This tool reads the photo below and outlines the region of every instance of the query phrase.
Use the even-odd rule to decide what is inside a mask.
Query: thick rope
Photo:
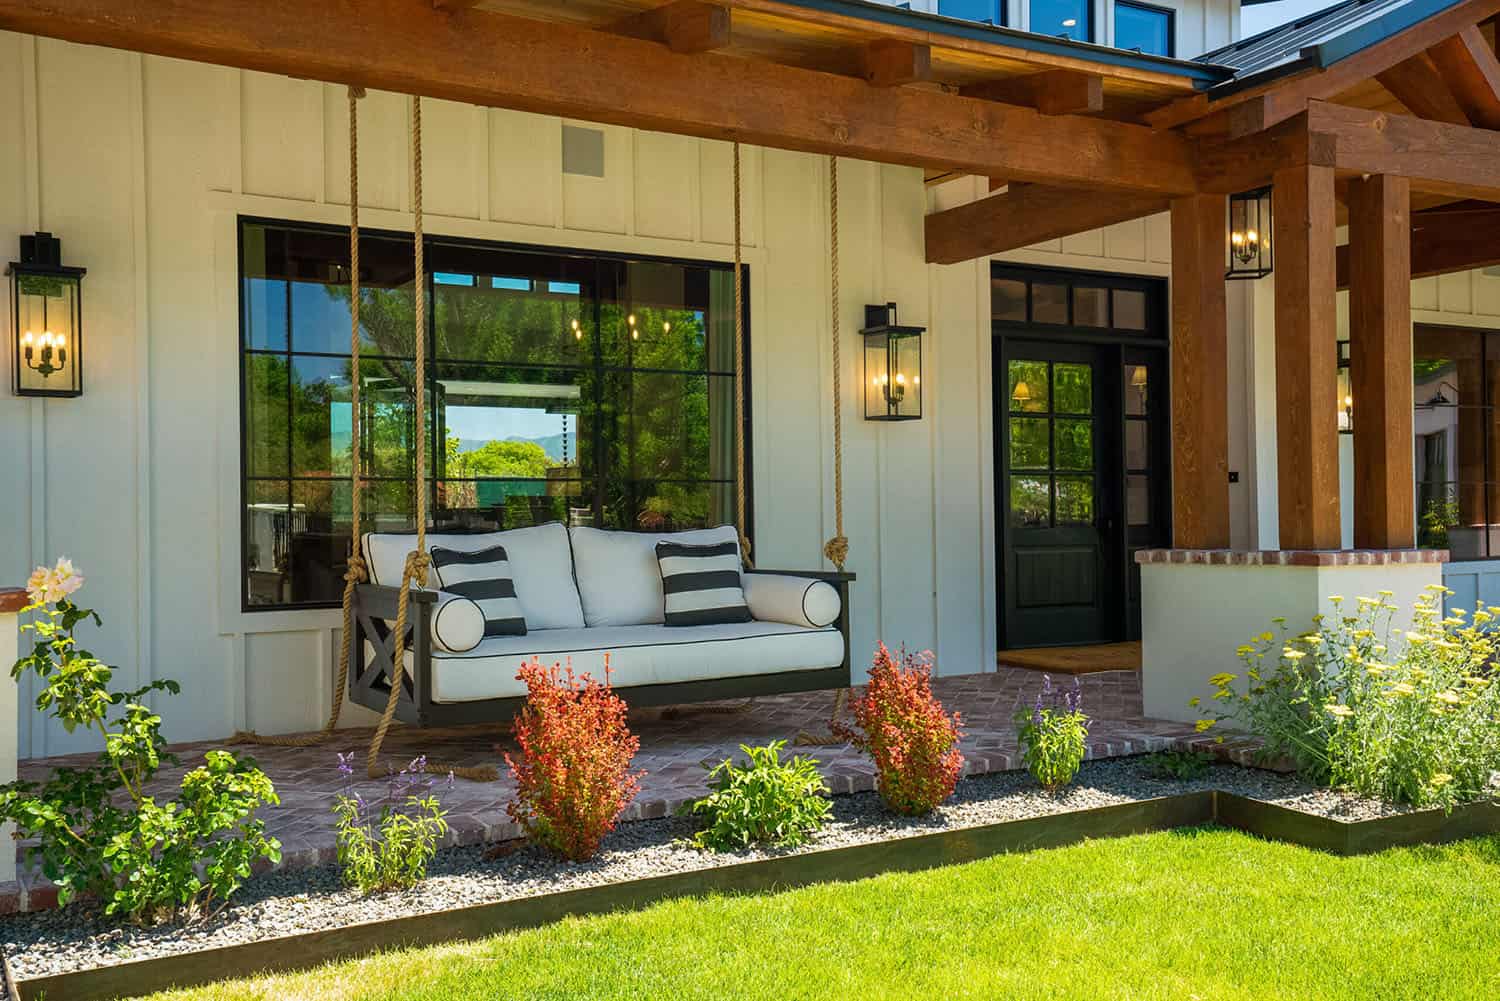
[[[841,354],[839,234],[838,157],[829,156],[830,212],[830,261],[831,325],[833,376],[834,494],[835,508],[835,536],[825,543],[824,554],[839,572],[843,572],[850,545],[844,532],[841,379],[842,373]]]
[[[746,530],[746,462],[743,426],[745,407],[745,345],[743,289],[742,246],[742,187],[740,142],[733,143],[733,194],[735,397],[736,522],[742,561],[746,568],[753,568],[752,549]]]
[[[250,731],[238,731],[231,742],[286,747],[315,746],[327,741],[338,726],[350,667],[354,633],[352,609],[356,586],[366,579],[366,569],[361,553],[362,503],[363,482],[361,461],[360,254],[358,138],[358,100],[365,95],[363,88],[350,86],[347,91],[349,123],[350,247],[351,381],[351,540],[343,593],[341,648],[337,678],[333,691],[329,717],[322,730],[313,734],[281,736],[263,736]]]
[[[367,772],[372,779],[390,774],[390,768],[379,762],[380,749],[394,718],[403,688],[410,593],[413,585],[425,589],[431,563],[426,544],[427,518],[426,435],[426,297],[422,178],[421,97],[413,95],[411,110],[411,151],[414,258],[414,301],[415,487],[416,547],[405,560],[399,592],[390,691],[382,717],[375,730],[367,756]],[[494,781],[499,775],[493,766],[459,767],[428,761],[425,771],[435,774],[449,774],[478,781]]]

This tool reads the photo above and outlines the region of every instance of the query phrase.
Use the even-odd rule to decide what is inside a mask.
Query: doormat
[[[998,665],[1073,675],[1122,670],[1141,671],[1142,647],[1139,641],[1116,643],[1000,651],[997,655]]]

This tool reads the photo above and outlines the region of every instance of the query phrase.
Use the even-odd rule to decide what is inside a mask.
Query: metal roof
[[[1234,77],[1210,90],[1216,96],[1307,68],[1324,68],[1370,47],[1465,0],[1345,0],[1334,5],[1197,57],[1203,64],[1230,68]]]

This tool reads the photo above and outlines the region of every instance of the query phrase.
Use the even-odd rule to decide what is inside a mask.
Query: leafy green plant
[[[1267,631],[1238,649],[1245,675],[1223,672],[1210,679],[1216,690],[1199,726],[1202,731],[1229,720],[1264,740],[1264,754],[1290,756],[1301,774],[1314,781],[1393,802],[1446,809],[1493,793],[1492,776],[1500,767],[1500,688],[1495,673],[1496,639],[1487,629],[1500,617],[1500,608],[1478,607],[1471,617],[1459,609],[1444,616],[1441,603],[1446,590],[1434,584],[1414,605],[1411,628],[1402,635],[1390,627],[1396,607],[1385,591],[1377,598],[1358,598],[1356,610],[1346,614],[1343,597],[1330,597],[1333,614],[1315,616],[1313,631],[1289,638],[1283,620],[1281,637]]]
[[[78,645],[74,630],[87,620],[100,625],[99,615],[70,601],[84,578],[63,558],[52,568],[38,568],[27,583],[32,620],[21,628],[37,637],[31,652],[17,661],[11,672],[16,680],[31,671],[40,684],[35,707],[57,718],[67,731],[97,730],[105,747],[93,767],[59,768],[44,782],[15,782],[0,787],[0,821],[15,822],[19,837],[39,839],[39,845],[28,849],[27,861],[57,885],[60,906],[83,894],[98,897],[105,913],[147,924],[177,916],[191,918],[218,912],[248,877],[256,858],[280,861],[280,845],[253,816],[260,805],[280,803],[269,779],[249,760],[225,751],[208,751],[205,764],[182,777],[178,799],[162,803],[145,788],[164,764],[175,764],[160,733],[161,718],[142,701],[150,692],[178,693],[176,682],[161,680],[131,691],[110,692],[111,669]]]
[[[1020,707],[1014,716],[1024,762],[1031,773],[1050,793],[1073,780],[1085,756],[1089,719],[1081,710],[1081,687],[1075,677],[1073,686],[1059,697],[1055,691],[1049,675],[1044,675],[1042,689],[1031,708]]]
[[[1215,760],[1213,755],[1198,751],[1169,750],[1146,755],[1141,759],[1148,774],[1155,778],[1172,780],[1187,781],[1202,777],[1211,767]]]
[[[827,786],[817,769],[815,760],[798,755],[784,762],[779,755],[786,743],[783,739],[761,747],[740,746],[749,761],[743,766],[728,758],[710,772],[711,793],[691,805],[691,812],[707,817],[707,825],[692,838],[697,847],[729,852],[758,844],[792,848],[806,843],[825,822],[831,810]]]
[[[426,774],[426,756],[415,758],[408,766],[390,776],[385,797],[378,805],[370,805],[354,787],[353,752],[339,755],[338,770],[344,784],[334,803],[338,857],[346,881],[366,894],[413,887],[426,878],[428,866],[447,830],[446,813],[433,790],[434,778]],[[450,789],[454,778],[450,772],[447,782]]]

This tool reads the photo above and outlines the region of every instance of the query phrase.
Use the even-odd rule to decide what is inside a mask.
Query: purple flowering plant
[[[446,810],[442,808],[438,789],[451,790],[454,781],[451,771],[443,781],[427,773],[427,759],[421,755],[399,771],[390,772],[383,797],[372,802],[355,786],[354,752],[338,754],[338,772],[342,782],[334,804],[339,862],[346,881],[366,894],[413,887],[427,877],[427,869],[441,839],[447,834]]]
[[[1031,705],[1021,705],[1013,717],[1026,766],[1034,777],[1051,793],[1074,779],[1083,759],[1090,720],[1082,710],[1082,693],[1080,681],[1075,677],[1070,687],[1059,689],[1045,673],[1042,686]]]

